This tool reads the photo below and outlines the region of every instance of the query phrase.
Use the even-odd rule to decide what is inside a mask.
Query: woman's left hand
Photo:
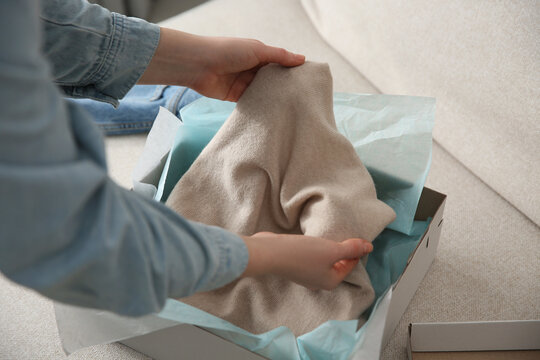
[[[269,63],[276,63],[286,66],[296,66],[304,63],[305,57],[277,47],[268,46],[257,40],[236,38],[198,36],[166,28],[161,28],[160,40],[154,56],[138,84],[162,84],[187,86],[208,97],[231,101],[237,101],[251,82],[259,68]]]

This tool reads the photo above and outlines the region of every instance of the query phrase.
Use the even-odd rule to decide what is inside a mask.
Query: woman
[[[186,220],[161,204],[119,187],[107,175],[102,136],[87,113],[74,103],[65,101],[62,96],[85,97],[116,104],[135,84],[162,84],[187,86],[206,96],[233,101],[240,97],[260,67],[268,63],[295,66],[304,63],[304,57],[248,39],[202,37],[160,27],[135,18],[127,18],[81,0],[63,1],[3,0],[0,4],[0,103],[0,270],[11,279],[56,300],[135,316],[159,311],[168,297],[180,297],[220,287],[241,276],[256,276],[270,273],[280,275],[307,287],[329,289],[336,287],[364,255],[372,250],[371,244],[360,239],[350,239],[341,243],[298,235],[278,235],[269,233],[241,236],[222,229]]]

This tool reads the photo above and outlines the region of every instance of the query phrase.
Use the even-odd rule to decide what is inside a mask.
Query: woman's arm
[[[360,256],[366,253],[358,239],[339,244],[321,239],[311,239],[301,236],[284,236],[266,235],[261,239],[256,236],[243,238],[222,229],[188,221],[161,204],[119,187],[107,175],[102,137],[89,116],[77,106],[66,104],[54,82],[64,81],[77,72],[63,71],[64,67],[48,63],[53,57],[43,55],[40,40],[43,36],[38,2],[31,0],[2,0],[0,4],[0,143],[0,270],[11,279],[56,300],[77,305],[109,310],[128,315],[139,315],[157,311],[162,307],[167,297],[183,297],[199,291],[220,287],[242,275],[251,276],[267,273],[276,273],[310,287],[330,288],[336,286]],[[124,74],[122,67],[133,34],[143,35],[140,28],[130,35],[131,26],[123,26],[124,35],[107,44],[118,47],[117,57],[104,56],[109,63],[97,67],[91,77],[96,80],[85,85],[77,79],[71,89],[83,97],[88,89],[114,102],[130,84],[140,77],[145,68],[129,62]],[[73,56],[72,62],[80,61],[74,52],[67,51],[66,56]],[[141,65],[150,61],[151,54],[141,60]],[[149,38],[153,36],[153,27],[148,25]],[[53,41],[49,34],[45,36],[46,41]],[[71,25],[60,23],[71,31]],[[94,35],[108,36],[97,31]]]
[[[67,96],[89,98],[116,104],[138,80],[148,65],[158,45],[160,34],[159,26],[147,22],[143,20],[109,12],[106,8],[82,0],[40,0],[39,24],[42,29],[41,50],[51,69],[51,76],[62,92]]]
[[[285,66],[301,65],[305,59],[303,55],[293,54],[284,49],[268,46],[256,40],[199,36],[157,26],[136,18],[129,18],[84,1],[41,0],[40,22],[44,30],[44,36],[42,49],[45,57],[51,65],[53,80],[67,96],[92,98],[116,104],[137,81],[142,84],[162,84],[187,86],[206,96],[232,101],[236,101],[253,78],[258,68],[271,62],[279,63]]]
[[[31,0],[6,0],[0,2],[0,135],[0,270],[9,278],[54,299],[72,304],[109,310],[128,315],[138,315],[160,310],[168,296],[179,297],[221,286],[235,279],[245,270],[248,260],[248,250],[240,237],[225,230],[188,221],[161,204],[119,187],[107,175],[102,136],[88,115],[76,105],[67,105],[53,82],[49,65],[40,50],[41,29],[38,2]]]

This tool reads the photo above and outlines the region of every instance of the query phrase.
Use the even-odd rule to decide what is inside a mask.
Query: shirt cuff
[[[206,273],[199,279],[199,283],[194,285],[192,291],[196,292],[213,290],[222,287],[239,278],[246,268],[249,260],[249,253],[244,240],[237,235],[219,227],[196,223],[192,222],[192,225],[197,225],[200,236],[205,239],[211,239],[212,247],[217,251],[211,251],[206,254],[212,259],[208,259],[213,265],[206,268]],[[172,280],[176,276],[171,276]]]
[[[155,24],[149,23],[141,19],[129,17],[116,13],[112,13],[113,28],[108,50],[102,63],[102,67],[91,80],[91,86],[62,86],[63,91],[69,96],[77,98],[88,98],[109,103],[117,107],[119,103],[118,100],[124,97],[129,90],[135,85],[145,71],[153,56],[158,45],[160,36],[160,27]]]

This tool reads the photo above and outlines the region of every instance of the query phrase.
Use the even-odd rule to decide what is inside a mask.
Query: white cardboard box
[[[380,344],[376,351],[380,353],[392,334],[418,287],[428,270],[435,256],[441,232],[446,195],[425,187],[421,196],[415,217],[418,220],[425,220],[429,217],[433,218],[430,224],[416,248],[410,256],[405,269],[398,281],[393,285],[392,290],[387,296],[387,311],[381,338],[376,342]],[[182,324],[123,340],[120,342],[157,360],[188,359],[263,359],[263,357],[196,326]],[[365,353],[353,352],[350,358],[355,359],[365,358]]]
[[[418,360],[431,359],[435,360],[450,359],[460,360],[465,359],[483,360],[487,359],[496,360],[508,359],[525,360],[540,360],[540,320],[534,320],[523,321],[452,322],[444,323],[413,323],[409,325],[409,336],[407,345],[409,360]]]

